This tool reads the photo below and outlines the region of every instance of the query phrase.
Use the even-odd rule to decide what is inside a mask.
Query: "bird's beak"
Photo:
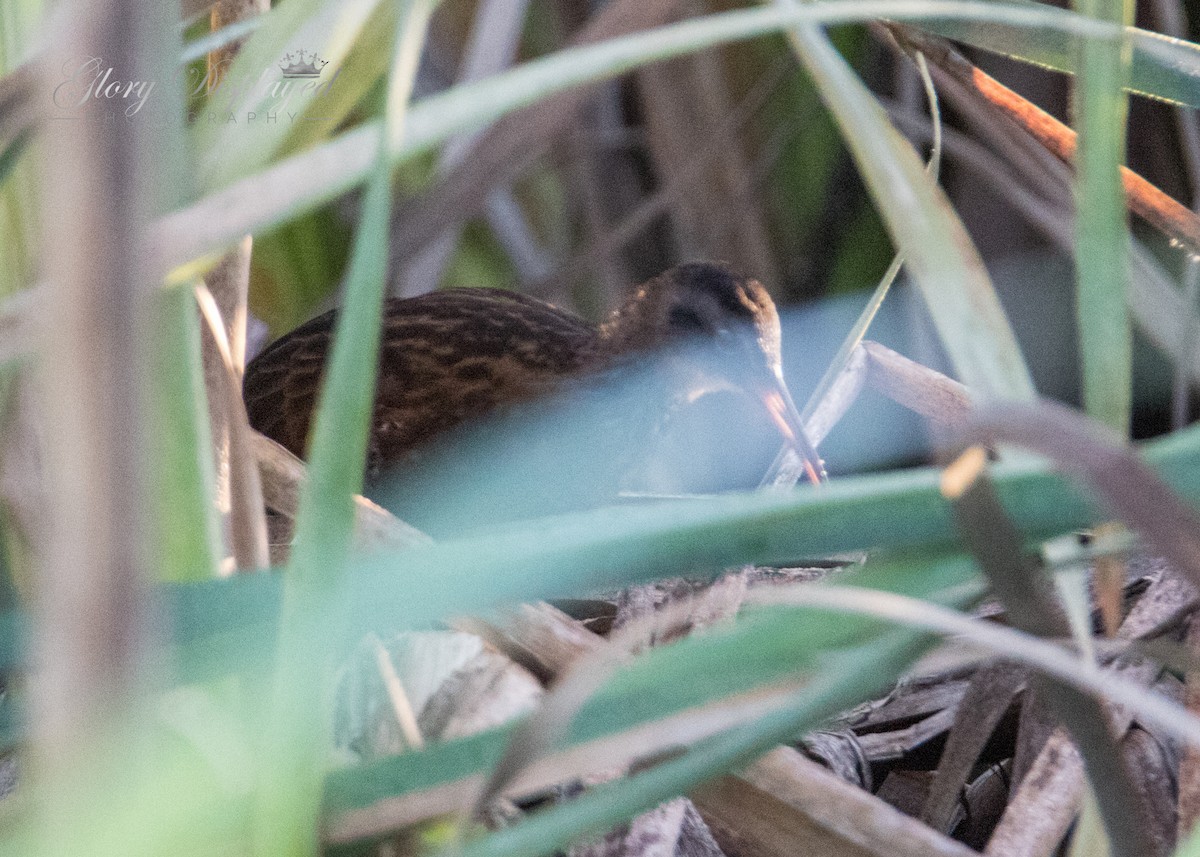
[[[773,422],[787,444],[800,458],[809,481],[816,485],[824,482],[827,478],[823,463],[805,430],[802,419],[782,378],[774,378],[775,382],[760,392],[760,398]]]

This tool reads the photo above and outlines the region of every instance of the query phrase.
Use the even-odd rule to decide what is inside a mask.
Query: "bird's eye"
[[[669,312],[669,326],[674,330],[690,333],[696,333],[703,332],[706,328],[705,322],[696,310],[690,307],[682,305],[676,305]]]

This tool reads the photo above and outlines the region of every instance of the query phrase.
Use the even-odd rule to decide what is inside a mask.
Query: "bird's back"
[[[598,349],[596,330],[578,317],[522,294],[494,289],[451,289],[406,299],[391,299],[385,304],[380,356],[380,372],[371,435],[371,468],[376,469],[403,461],[410,453],[457,426],[551,392],[594,360]],[[244,390],[250,425],[303,457],[310,423],[336,317],[332,311],[310,321],[270,346],[247,367]]]

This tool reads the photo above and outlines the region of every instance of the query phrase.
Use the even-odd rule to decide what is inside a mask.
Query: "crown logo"
[[[280,62],[279,66],[285,79],[298,78],[315,78],[319,77],[323,68],[328,63],[321,59],[317,54],[301,50],[293,53],[286,54]]]

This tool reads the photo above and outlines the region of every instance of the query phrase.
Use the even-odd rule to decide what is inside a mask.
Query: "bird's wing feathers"
[[[386,305],[380,359],[380,378],[376,399],[371,456],[374,464],[392,464],[439,433],[508,404],[523,401],[552,389],[561,379],[583,369],[596,349],[596,331],[576,316],[517,293],[486,289],[452,289],[404,300],[392,300]],[[251,424],[298,454],[303,454],[335,315],[329,312],[279,340],[249,365],[244,391]]]

